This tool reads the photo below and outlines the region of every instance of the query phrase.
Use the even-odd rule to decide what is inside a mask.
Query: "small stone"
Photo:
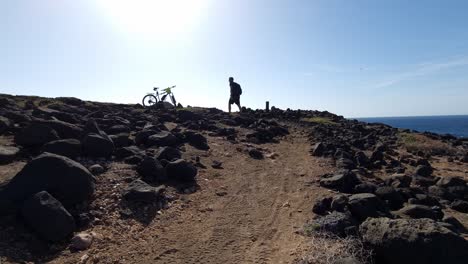
[[[97,175],[103,173],[105,170],[101,165],[97,164],[90,166],[88,169],[92,174]]]
[[[70,248],[77,250],[84,250],[90,247],[93,241],[93,237],[91,234],[87,233],[79,233],[73,237],[71,241]]]

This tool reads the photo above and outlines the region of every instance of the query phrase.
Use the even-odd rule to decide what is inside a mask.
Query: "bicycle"
[[[143,97],[143,98],[142,102],[145,107],[151,107],[155,105],[159,102],[164,102],[168,95],[174,107],[176,107],[176,100],[172,91],[176,86],[175,85],[164,89],[163,88],[161,93],[159,93],[159,88],[157,87],[152,88],[155,92],[154,94],[150,93]]]

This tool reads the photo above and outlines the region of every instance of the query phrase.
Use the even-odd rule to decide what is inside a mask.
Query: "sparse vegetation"
[[[372,263],[372,251],[364,247],[362,241],[356,237],[351,237],[341,238],[328,233],[320,232],[312,232],[307,235],[310,239],[309,243],[310,247],[310,253],[301,260],[301,263],[320,264],[330,264],[335,263],[339,260],[344,260],[353,259],[361,263]],[[305,229],[303,233],[307,233]]]
[[[408,152],[412,153],[423,152],[424,154],[437,155],[456,155],[457,149],[439,140],[435,140],[421,134],[411,133],[399,133],[399,142]]]
[[[314,123],[321,124],[331,125],[335,125],[339,124],[330,119],[325,117],[308,117],[306,118],[301,118],[302,123],[303,122]]]

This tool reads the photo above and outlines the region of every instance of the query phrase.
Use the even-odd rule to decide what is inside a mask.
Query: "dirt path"
[[[311,209],[313,202],[327,191],[309,183],[321,175],[332,170],[326,159],[313,158],[309,154],[310,145],[302,134],[294,132],[279,143],[262,145],[268,153],[278,153],[278,157],[274,159],[254,160],[240,150],[245,148],[243,144],[232,145],[223,139],[209,138],[211,149],[209,153],[199,152],[190,148],[185,155],[201,154],[203,163],[209,168],[200,171],[198,179],[201,188],[196,193],[180,196],[177,202],[146,226],[141,225],[130,225],[126,222],[111,223],[96,226],[90,230],[103,234],[105,238],[96,244],[88,251],[61,255],[52,262],[61,263],[74,263],[85,254],[102,263],[293,263],[305,250],[304,238],[294,232],[312,216]],[[224,169],[214,169],[209,166],[213,159],[222,161]],[[111,171],[107,173],[118,173]]]

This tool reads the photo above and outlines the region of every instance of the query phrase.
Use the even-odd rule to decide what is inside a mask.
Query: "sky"
[[[143,96],[155,87],[178,86],[173,90],[177,100],[184,105],[214,107],[226,110],[229,97],[228,77],[233,76],[243,89],[242,105],[253,108],[263,108],[266,100],[278,108],[325,110],[348,117],[447,115],[468,114],[468,1],[445,0],[386,0],[166,0],[14,0],[0,0],[0,93],[44,96],[48,97],[71,96],[87,100],[124,103],[140,103]]]

